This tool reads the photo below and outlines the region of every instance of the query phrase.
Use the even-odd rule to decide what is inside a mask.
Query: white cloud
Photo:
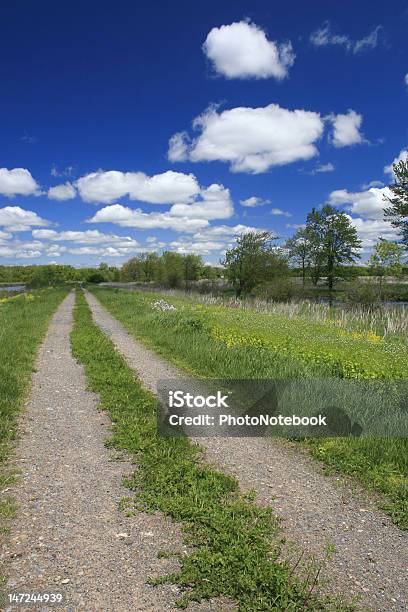
[[[66,201],[72,199],[76,197],[76,190],[74,186],[68,181],[62,184],[49,188],[47,194],[49,199],[53,200],[62,201]]]
[[[203,219],[191,219],[187,217],[181,217],[172,216],[169,212],[161,213],[143,213],[141,209],[134,210],[119,204],[114,204],[100,209],[92,218],[88,220],[88,223],[101,223],[108,222],[116,224],[123,227],[135,227],[141,229],[170,229],[175,231],[194,232],[203,227],[208,226],[208,221]]]
[[[394,178],[393,165],[398,163],[402,161],[406,161],[408,158],[408,148],[400,151],[399,155],[391,162],[391,164],[384,167],[384,173],[390,175],[392,179]]]
[[[338,148],[358,144],[364,142],[364,138],[360,131],[363,118],[361,114],[357,113],[351,109],[345,114],[330,115],[329,118],[333,125],[333,135],[331,141],[334,146]]]
[[[200,188],[194,175],[170,171],[150,177],[141,172],[104,171],[100,170],[81,177],[76,183],[80,196],[84,201],[94,203],[110,203],[117,199],[126,196],[133,200],[137,200],[154,204],[161,204],[177,202],[187,203],[192,201],[199,192]]]
[[[379,188],[384,187],[384,183],[382,181],[374,180],[372,181],[371,181],[362,185],[362,190],[364,191],[369,189],[372,187],[377,187]]]
[[[202,200],[189,204],[175,204],[170,208],[169,215],[177,217],[184,216],[190,219],[205,219],[209,220],[216,219],[223,219],[231,217],[233,213],[233,205],[230,196],[230,190],[218,184],[211,184],[208,188],[201,191],[201,196]]]
[[[408,85],[408,73],[407,73],[404,78],[404,82],[407,87]]]
[[[291,43],[287,42],[280,44],[268,40],[264,31],[255,24],[245,21],[241,21],[219,27],[214,27],[209,33],[203,46],[203,50],[208,59],[212,61],[215,71],[228,78],[256,78],[256,79],[273,77],[280,80],[287,76],[289,68],[293,65],[295,58]]]
[[[27,259],[31,259],[40,257],[42,254],[42,252],[37,250],[21,250],[15,252],[14,257],[18,258]]]
[[[8,206],[0,209],[0,225],[6,228],[10,231],[18,232],[23,231],[27,231],[36,226],[46,226],[50,224],[48,221],[41,218],[34,211],[25,210],[18,206]]]
[[[335,170],[335,166],[330,162],[329,163],[323,164],[318,164],[314,170],[313,172],[314,174],[321,173],[326,173],[331,172]]]
[[[291,217],[292,215],[290,212],[284,211],[278,208],[272,208],[270,212],[270,214],[271,214],[275,216],[280,216]]]
[[[233,245],[233,240],[237,235],[241,235],[250,231],[260,231],[256,228],[239,224],[234,226],[221,225],[217,226],[210,226],[194,234],[191,239],[183,236],[169,244],[171,248],[182,254],[195,253],[195,254],[206,255],[217,253],[219,256],[225,253],[225,250]]]
[[[17,195],[22,195],[26,196],[31,195],[40,195],[40,188],[38,184],[27,169],[21,168],[16,168],[9,170],[6,168],[0,168],[0,194],[10,197]]]
[[[240,204],[245,207],[255,207],[269,204],[272,202],[270,200],[255,196],[253,196],[243,200],[240,200]]]
[[[208,220],[230,218],[233,213],[233,204],[230,197],[230,190],[219,184],[213,184],[206,188],[201,190],[198,199],[190,203],[174,203],[169,210],[162,213],[145,213],[140,209],[135,210],[118,204],[108,206],[98,211],[88,222],[94,223],[105,222],[112,222],[124,227],[137,227],[143,229],[155,228],[170,229],[177,231],[193,232],[208,225]]]
[[[353,218],[349,216],[349,219],[356,229],[361,240],[363,250],[371,249],[378,241],[380,236],[389,240],[396,240],[398,237],[398,231],[388,222],[378,219],[371,219]]]
[[[8,240],[12,238],[12,234],[8,232],[2,231],[0,229],[0,241],[3,241],[1,242]]]
[[[325,126],[321,117],[318,113],[302,110],[287,110],[274,103],[264,107],[256,108],[238,107],[218,113],[216,108],[211,107],[193,121],[193,127],[202,132],[190,144],[184,135],[185,153],[189,160],[194,162],[219,160],[230,163],[230,169],[234,172],[263,173],[267,171],[270,167],[284,165],[300,160],[310,159],[318,153],[315,143],[322,135]],[[170,141],[169,159],[171,159],[173,155]],[[180,140],[183,133],[179,133]]]
[[[333,45],[343,46],[346,50],[356,54],[366,50],[373,49],[378,46],[379,36],[379,32],[382,26],[378,26],[366,36],[357,40],[353,40],[347,35],[338,35],[331,33],[330,24],[327,20],[320,29],[319,28],[310,35],[310,40],[314,46],[319,47]]]
[[[388,206],[384,200],[384,196],[389,196],[390,192],[387,187],[381,188],[370,187],[368,190],[359,192],[348,192],[345,188],[331,192],[329,199],[330,204],[337,205],[348,205],[348,209],[353,213],[357,214],[370,219],[382,219],[384,212],[384,207]]]
[[[199,241],[204,241],[218,239],[223,237],[223,239],[228,238],[234,237],[234,236],[253,231],[258,231],[257,228],[240,224],[233,226],[222,225],[216,226],[210,226],[198,232],[193,235],[194,240]]]
[[[189,137],[187,132],[183,131],[175,134],[169,139],[169,145],[168,158],[171,162],[175,162],[186,161],[188,158],[188,147]]]
[[[41,242],[37,241],[26,242],[18,240],[13,240],[9,242],[0,243],[0,258],[19,259],[29,259],[36,258],[42,255],[43,246]]]
[[[116,245],[124,247],[140,246],[138,242],[129,236],[121,236],[113,234],[105,234],[97,230],[77,231],[70,230],[58,232],[54,230],[44,229],[33,230],[32,234],[34,238],[46,240],[51,240],[55,242],[72,242],[90,245],[101,244]]]
[[[188,254],[207,255],[213,252],[219,252],[226,247],[224,242],[201,241],[203,242],[185,241],[178,240],[170,243],[171,249],[181,254]]]
[[[46,256],[49,257],[59,257],[65,253],[67,251],[67,247],[62,245],[50,245],[46,250]]]

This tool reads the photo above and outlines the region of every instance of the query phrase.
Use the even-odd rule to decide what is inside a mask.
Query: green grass
[[[329,323],[315,322],[302,317],[290,319],[279,314],[267,314],[221,306],[205,306],[185,298],[97,288],[95,294],[113,315],[135,336],[177,365],[192,374],[214,378],[287,378],[310,376],[334,376],[359,380],[408,378],[408,346],[400,339],[380,339],[373,333],[347,331]],[[315,457],[325,462],[329,470],[338,470],[356,477],[368,488],[385,495],[384,507],[395,523],[404,529],[408,529],[408,440],[404,438],[367,438],[358,439],[330,438],[310,442],[308,446]],[[159,297],[177,306],[177,312],[156,312],[151,305]]]
[[[48,289],[25,295],[13,295],[9,298],[3,296],[0,302],[0,489],[4,490],[14,477],[7,468],[7,460],[17,433],[17,416],[27,396],[35,359],[39,345],[45,334],[50,318],[67,292],[63,290]],[[7,497],[0,502],[0,517],[5,520],[12,515],[14,506],[13,500]]]
[[[303,581],[293,576],[290,565],[278,559],[281,548],[281,537],[271,509],[258,507],[251,499],[240,494],[237,483],[233,478],[211,468],[201,461],[201,449],[186,438],[163,438],[156,434],[156,401],[153,395],[143,388],[133,372],[115,349],[109,338],[94,325],[89,309],[82,294],[78,294],[74,315],[75,323],[71,338],[73,353],[84,366],[91,390],[99,393],[101,408],[107,410],[114,424],[112,437],[109,444],[133,454],[139,468],[126,483],[136,494],[137,509],[148,511],[160,511],[183,525],[186,541],[191,547],[188,555],[179,555],[181,570],[167,576],[152,578],[152,584],[177,583],[183,587],[183,595],[177,605],[185,608],[189,602],[221,596],[229,597],[236,601],[241,611],[284,610],[329,610],[350,609],[334,602],[318,600],[313,593],[313,577]]]

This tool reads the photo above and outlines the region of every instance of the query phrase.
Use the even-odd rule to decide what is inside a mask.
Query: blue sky
[[[392,177],[389,166],[408,149],[407,109],[408,103],[408,2],[397,1],[390,7],[384,2],[344,2],[335,7],[326,2],[297,2],[279,6],[268,1],[195,3],[73,2],[66,6],[49,1],[19,0],[2,7],[0,25],[1,118],[0,141],[0,263],[70,263],[77,266],[94,265],[102,261],[118,266],[140,251],[165,249],[200,253],[205,261],[216,263],[236,234],[251,228],[271,229],[285,239],[303,222],[309,209],[328,201],[348,212],[361,235],[366,255],[379,235],[394,239],[395,231],[382,220],[383,196]]]

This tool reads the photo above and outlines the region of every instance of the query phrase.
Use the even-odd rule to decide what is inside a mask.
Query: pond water
[[[26,287],[26,285],[24,284],[14,284],[12,285],[0,285],[0,291],[23,291]]]

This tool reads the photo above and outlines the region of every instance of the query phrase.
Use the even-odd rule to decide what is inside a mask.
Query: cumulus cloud
[[[381,181],[375,180],[373,180],[369,182],[362,185],[362,189],[363,191],[367,190],[372,187],[384,187],[384,183]]]
[[[384,212],[384,208],[387,204],[384,199],[385,196],[390,196],[391,192],[387,187],[381,188],[372,187],[367,190],[359,192],[350,192],[345,189],[342,189],[331,192],[329,199],[330,204],[337,205],[347,205],[350,212],[357,214],[370,219],[382,219]]]
[[[34,211],[25,210],[18,206],[7,206],[0,209],[0,226],[4,227],[11,232],[16,232],[27,231],[36,226],[48,226],[50,222],[39,217]]]
[[[358,144],[364,143],[364,138],[360,130],[363,118],[361,114],[357,113],[351,109],[345,114],[330,115],[328,119],[332,122],[333,130],[331,141],[334,146],[338,148]]]
[[[49,199],[53,200],[62,201],[66,201],[72,199],[76,197],[76,190],[74,186],[68,181],[62,184],[49,188],[47,195]]]
[[[17,259],[29,259],[36,258],[42,255],[43,245],[40,241],[23,241],[14,239],[9,241],[4,241],[0,240],[0,258]]]
[[[250,231],[259,231],[258,228],[238,224],[234,226],[221,225],[208,227],[195,233],[191,238],[187,237],[182,237],[170,243],[170,247],[179,253],[184,254],[193,253],[203,255],[208,255],[217,253],[219,256],[226,252],[224,251],[233,245],[233,240],[237,235],[241,235]]]
[[[101,223],[108,222],[116,224],[123,227],[133,227],[141,229],[170,229],[175,231],[194,232],[203,227],[208,226],[208,221],[204,219],[190,219],[189,217],[173,216],[169,212],[161,213],[143,213],[141,209],[134,209],[118,204],[114,204],[101,209],[87,222],[91,223]]]
[[[194,120],[193,127],[201,133],[189,143],[185,134],[179,133],[179,139],[184,138],[186,158],[193,162],[217,160],[230,163],[230,169],[234,172],[263,173],[267,171],[270,167],[284,165],[300,160],[310,159],[318,153],[315,143],[323,134],[324,122],[318,113],[302,110],[288,110],[273,103],[265,107],[255,108],[239,107],[219,112],[212,106]],[[172,143],[170,139],[169,159],[173,158]]]
[[[7,232],[0,230],[0,242],[6,241],[12,238],[12,234],[9,232]]]
[[[240,199],[240,204],[245,207],[253,207],[262,206],[271,203],[270,199],[266,199],[259,197],[255,196],[251,196],[251,197],[241,200]]]
[[[81,177],[76,183],[80,196],[84,201],[92,203],[110,203],[122,197],[127,196],[132,200],[137,200],[153,204],[163,204],[177,202],[187,203],[192,201],[199,192],[200,188],[194,175],[170,171],[155,175],[150,177],[141,172],[104,171],[100,170]]]
[[[398,163],[402,161],[406,161],[408,158],[408,148],[400,151],[399,155],[388,165],[384,167],[384,172],[385,174],[389,174],[392,179],[394,179],[394,176],[393,165]]]
[[[170,215],[176,217],[187,217],[190,219],[205,219],[209,220],[216,219],[222,219],[231,217],[233,213],[233,205],[230,196],[230,190],[219,184],[211,184],[208,188],[201,191],[201,200],[190,204],[174,204],[169,211]]]
[[[280,216],[291,217],[292,215],[290,212],[284,211],[278,208],[272,208],[270,212],[270,214],[271,214],[275,216]]]
[[[349,216],[349,219],[352,224],[357,230],[359,237],[362,242],[362,246],[363,250],[368,250],[375,246],[380,236],[389,240],[398,240],[398,231],[390,223],[380,219],[371,219],[353,218]]]
[[[254,231],[258,231],[257,228],[240,224],[233,226],[222,225],[214,226],[210,226],[204,229],[199,231],[192,236],[197,241],[217,240],[227,238],[229,238],[249,232]]]
[[[218,252],[222,251],[225,247],[225,242],[203,241],[197,242],[186,240],[177,240],[171,242],[170,245],[171,249],[181,254],[187,254],[208,255],[214,252]]]
[[[187,132],[183,131],[175,134],[169,139],[169,144],[168,159],[173,162],[187,161],[188,157],[188,149],[189,137]]]
[[[33,237],[42,240],[51,240],[54,242],[74,242],[88,245],[101,244],[118,245],[116,246],[126,247],[139,246],[139,243],[134,239],[128,236],[121,236],[113,234],[107,234],[97,231],[99,230],[76,231],[68,230],[59,232],[54,230],[46,229],[41,229],[39,230],[33,230],[32,233]]]
[[[38,184],[27,169],[21,168],[15,168],[10,170],[6,168],[0,168],[0,194],[8,197],[12,197],[16,195],[22,195],[26,196],[31,195],[40,195],[40,188]]]
[[[379,33],[382,27],[383,26],[378,26],[367,35],[361,39],[353,40],[347,35],[340,35],[331,33],[330,23],[327,20],[323,25],[311,34],[310,39],[311,43],[316,47],[321,47],[331,45],[336,45],[341,46],[353,54],[357,54],[363,51],[373,49],[378,46],[379,38]]]
[[[203,46],[203,50],[207,58],[211,61],[216,72],[230,79],[235,78],[252,78],[259,79],[273,77],[280,80],[287,76],[289,68],[293,65],[295,58],[291,42],[279,43],[268,40],[264,31],[256,25],[247,21],[241,21],[219,27],[214,27],[209,33]]]
[[[208,220],[230,218],[233,213],[233,205],[229,190],[220,184],[213,184],[206,188],[201,188],[199,195],[190,203],[174,203],[168,211],[160,213],[145,213],[140,209],[133,209],[117,204],[105,207],[96,213],[88,222],[96,223],[103,222],[112,222],[124,227],[137,227],[143,229],[155,228],[170,229],[177,231],[193,232],[200,228],[208,225]]]

